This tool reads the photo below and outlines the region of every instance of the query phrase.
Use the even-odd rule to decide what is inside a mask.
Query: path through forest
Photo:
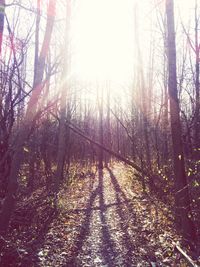
[[[117,164],[113,167],[98,171],[94,174],[91,173],[80,179],[76,186],[71,186],[66,196],[66,190],[64,187],[59,197],[60,199],[59,205],[61,212],[60,216],[51,225],[43,243],[38,251],[38,266],[70,266],[92,267],[99,266],[104,267],[143,266],[141,267],[150,266],[151,262],[155,262],[164,261],[163,252],[166,247],[167,237],[170,233],[167,233],[167,224],[163,214],[160,214],[156,207],[149,202],[142,193],[141,187],[137,181],[132,183],[128,169],[125,169],[122,164]],[[162,225],[157,228],[160,215],[165,223],[165,230],[162,229]],[[169,259],[165,256],[166,265]]]

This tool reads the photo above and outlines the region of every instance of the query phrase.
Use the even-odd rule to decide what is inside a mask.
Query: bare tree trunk
[[[102,145],[103,143],[103,115],[103,90],[104,89],[100,88],[100,94],[101,92],[100,97],[98,102],[99,108],[99,141]],[[103,150],[102,148],[99,148],[99,161],[98,165],[99,169],[103,169],[103,159],[104,155]]]
[[[163,98],[164,105],[163,120],[163,161],[165,164],[169,158],[169,146],[168,141],[169,133],[169,114],[168,116],[169,110],[169,99],[167,87],[168,80],[167,67],[167,62],[166,53],[167,55],[166,47],[167,49],[166,43],[167,39],[166,26],[166,20],[165,18],[163,24],[164,28],[163,38],[164,44],[164,52],[163,59],[164,63],[163,70],[164,77],[163,78],[164,87]]]
[[[35,36],[35,50],[34,67],[34,79],[33,81],[37,80],[36,79],[38,65],[39,49],[39,36],[40,20],[40,15],[41,17],[40,10],[40,0],[37,0],[37,13],[36,17]]]
[[[4,26],[5,10],[5,0],[0,0],[0,54],[1,56],[2,48],[3,36]]]
[[[199,34],[198,35],[199,28],[198,30],[199,25],[198,10],[197,0],[196,0],[195,9],[195,53],[196,60],[195,65],[195,93],[196,97],[195,117],[195,158],[199,159],[200,158],[198,149],[200,144],[200,79],[200,68],[199,64],[200,58],[200,53]]]
[[[14,152],[11,164],[11,168],[9,177],[7,193],[2,210],[0,221],[0,232],[6,232],[8,228],[12,212],[14,208],[16,196],[18,185],[18,176],[23,156],[23,150],[24,142],[28,139],[29,135],[34,123],[34,119],[36,114],[37,109],[37,105],[43,86],[42,82],[43,78],[46,57],[47,55],[51,39],[53,28],[55,16],[55,12],[56,2],[55,0],[49,0],[47,21],[44,38],[39,58],[38,59],[38,65],[35,77],[34,78],[34,89],[29,102],[28,105],[23,125],[19,131],[17,135],[13,149]]]
[[[168,84],[170,107],[171,130],[172,138],[173,151],[174,163],[175,185],[176,192],[175,195],[175,201],[176,213],[175,211],[176,220],[182,231],[186,239],[193,240],[196,235],[195,229],[193,223],[191,219],[190,199],[189,195],[187,179],[185,171],[185,165],[183,151],[182,136],[181,129],[180,112],[178,96],[177,91],[177,84],[176,61],[176,47],[175,38],[174,15],[174,5],[173,0],[166,0],[167,29],[168,31],[167,41],[168,61],[168,72],[169,70]]]
[[[135,26],[135,40],[137,52],[137,58],[138,72],[139,82],[141,93],[140,101],[141,111],[141,118],[142,128],[141,126],[143,137],[143,141],[145,153],[146,163],[147,167],[151,170],[152,169],[151,162],[151,152],[149,138],[149,128],[148,115],[149,117],[148,110],[148,93],[147,91],[148,89],[145,83],[145,80],[143,68],[142,57],[140,47],[139,35],[138,30],[138,18],[137,13],[138,9],[138,5],[136,3],[135,8],[134,18]],[[149,182],[150,187],[153,188],[153,186],[154,182],[152,178]]]
[[[39,49],[39,37],[40,19],[40,15],[41,17],[40,10],[40,0],[37,0],[37,13],[36,17],[35,34],[35,45],[34,70],[33,86],[34,88],[34,83],[36,80],[36,76],[38,71],[38,67]],[[31,150],[32,152],[30,156],[29,163],[29,174],[28,187],[31,189],[29,190],[33,190],[33,187],[35,175],[35,162],[36,158],[35,151],[35,143],[33,139],[32,144],[32,148]]]
[[[55,175],[55,190],[57,191],[59,187],[60,182],[63,177],[63,172],[66,154],[66,139],[67,135],[66,126],[66,111],[67,103],[66,105],[67,99],[67,92],[69,88],[67,88],[68,84],[69,74],[69,34],[70,21],[71,5],[71,0],[67,0],[66,11],[66,15],[65,42],[64,47],[65,47],[63,56],[64,60],[63,64],[64,64],[63,68],[62,79],[62,89],[61,93],[60,112],[59,130],[58,145],[57,166],[56,174]]]
[[[110,83],[108,80],[106,84],[107,94],[107,108],[106,123],[105,128],[106,126],[106,130],[105,143],[108,148],[112,149],[111,142],[111,127],[110,123],[111,125],[110,112]],[[107,167],[110,161],[110,157],[109,153],[106,153],[105,156],[105,164]]]

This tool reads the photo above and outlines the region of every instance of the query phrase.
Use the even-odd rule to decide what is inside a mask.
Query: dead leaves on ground
[[[98,172],[94,176],[94,170],[81,170],[81,176],[75,175],[70,184],[63,187],[59,194],[58,203],[58,214],[49,224],[45,235],[36,246],[29,247],[30,244],[24,242],[26,234],[26,230],[22,229],[21,235],[12,239],[15,243],[15,251],[14,258],[18,253],[18,260],[15,265],[9,266],[27,266],[27,262],[25,259],[29,258],[28,266],[38,266],[61,267],[59,266],[78,267],[108,267],[112,266],[116,267],[131,266],[143,267],[148,266],[171,266],[184,267],[188,265],[185,262],[175,251],[172,241],[179,241],[180,237],[177,236],[173,228],[173,224],[170,219],[171,217],[167,206],[160,202],[155,198],[150,199],[143,193],[141,184],[134,177],[133,171],[122,164],[117,163],[112,166],[110,175],[108,170],[104,170],[104,176],[102,182],[98,176]],[[36,212],[43,213],[42,205]],[[27,199],[22,203],[31,203],[31,199]],[[37,199],[37,193],[32,199]]]

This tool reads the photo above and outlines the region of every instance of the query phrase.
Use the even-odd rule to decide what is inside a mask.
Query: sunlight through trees
[[[153,1],[109,0],[76,0],[20,1],[0,0],[0,266],[141,266],[160,266],[166,263],[171,266],[199,265],[200,193],[200,71],[199,65],[200,45],[200,5],[197,0],[186,1],[176,0]]]

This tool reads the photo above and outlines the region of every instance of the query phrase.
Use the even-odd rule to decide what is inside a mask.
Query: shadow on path
[[[106,167],[110,175],[111,180],[115,193],[115,195],[117,203],[119,203],[118,207],[116,207],[116,211],[120,219],[120,227],[123,234],[122,240],[123,244],[123,245],[127,252],[126,254],[126,258],[124,260],[124,266],[131,266],[131,260],[133,257],[133,253],[135,249],[135,245],[133,243],[133,236],[130,235],[128,231],[128,226],[129,216],[134,217],[136,216],[134,211],[130,204],[130,202],[127,198],[125,194],[122,190],[116,178],[110,168]]]
[[[147,241],[141,239],[137,232],[141,230],[138,227],[137,217],[133,206],[122,189],[116,177],[108,166],[106,169],[106,175],[103,174],[103,170],[98,170],[98,176],[90,182],[89,189],[90,195],[86,207],[87,208],[70,210],[69,213],[78,213],[83,214],[83,221],[77,234],[73,249],[70,254],[70,258],[66,259],[65,267],[100,266],[114,267],[116,266],[125,267],[134,266],[133,262],[139,249],[139,245],[143,244]],[[111,209],[111,213],[107,212],[110,207]],[[105,179],[109,179],[107,183]],[[98,262],[94,262],[97,258]]]
[[[81,253],[83,245],[85,241],[90,234],[90,225],[92,217],[92,213],[95,209],[100,211],[99,217],[101,222],[99,231],[101,231],[101,236],[102,240],[101,245],[101,256],[105,264],[109,267],[114,267],[113,259],[115,258],[116,254],[114,247],[114,242],[112,241],[107,222],[105,213],[107,208],[104,200],[103,171],[99,169],[98,176],[98,185],[96,189],[92,192],[92,188],[91,189],[91,194],[89,200],[87,204],[86,209],[81,209],[75,210],[72,212],[84,212],[85,214],[84,216],[85,218],[82,224],[74,246],[74,250],[70,259],[68,259],[65,265],[67,267],[76,267],[81,266],[77,257]],[[99,208],[93,207],[97,198],[99,198]]]
[[[104,195],[103,178],[103,171],[101,170],[99,170],[99,183],[100,193],[99,191],[100,197],[100,216],[102,228],[102,240],[103,246],[102,255],[105,261],[109,267],[115,266],[114,263],[114,259],[116,255],[116,251],[114,249],[115,244],[114,243],[111,238],[105,214],[106,210],[104,199]]]

